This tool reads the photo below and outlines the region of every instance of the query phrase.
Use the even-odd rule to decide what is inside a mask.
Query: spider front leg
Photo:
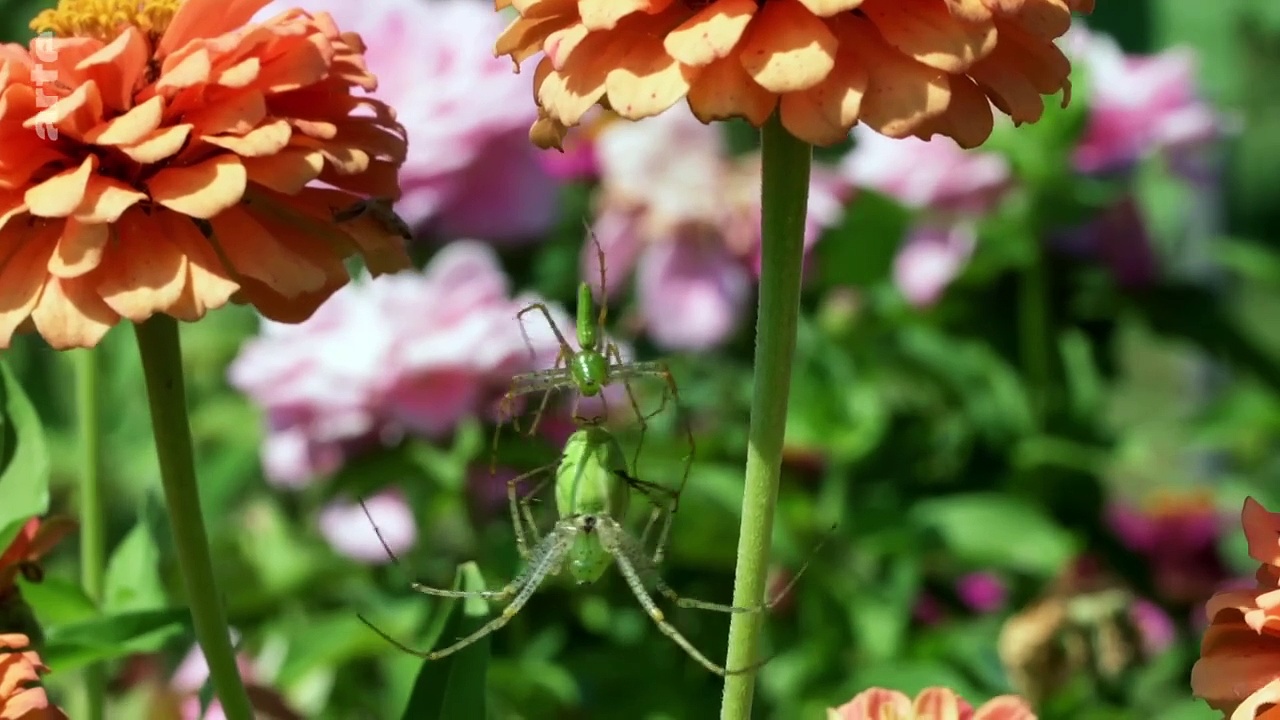
[[[526,540],[525,525],[527,523],[529,533],[532,537],[535,545],[541,543],[541,538],[529,508],[527,498],[535,495],[546,485],[551,476],[545,477],[537,483],[524,499],[519,498],[518,486],[523,482],[554,469],[555,464],[543,466],[522,474],[508,481],[507,485],[510,513],[516,536],[517,548],[522,560],[529,561],[529,547]]]
[[[363,623],[385,640],[402,651],[429,660],[436,660],[452,654],[505,626],[522,608],[548,575],[559,568],[572,540],[572,533],[565,532],[563,528],[556,529],[532,550],[528,564],[517,576],[500,591],[458,591],[437,589],[415,584],[414,589],[420,592],[448,597],[466,598],[470,597],[501,601],[512,597],[510,602],[499,615],[472,633],[442,649],[428,652],[412,648],[391,637],[362,616],[358,616]]]
[[[647,415],[641,411],[638,401],[626,376],[619,372],[634,365],[626,365],[621,356],[618,346],[613,342],[609,342],[605,351],[606,358],[610,364],[609,370],[621,381],[638,423],[639,427],[639,433],[631,467],[634,472],[638,472],[638,464],[641,451],[647,430],[647,421],[661,411],[662,407],[665,403],[665,393],[658,411]]]
[[[660,565],[663,560],[675,505],[678,501],[678,493],[670,488],[654,483],[638,479],[624,473],[619,473],[624,481],[632,488],[642,493],[654,506],[639,539],[639,545],[642,551],[650,534],[659,517],[664,519],[655,544],[652,562],[655,566]]]
[[[664,362],[658,361],[645,361],[618,365],[610,368],[616,378],[623,381],[639,378],[657,378],[662,380],[665,386],[659,406],[654,412],[642,417],[651,418],[664,410],[668,401],[668,395],[677,409],[677,416],[683,419],[689,452],[686,456],[679,488],[676,492],[678,505],[678,498],[689,478],[696,449],[692,426],[685,414],[674,377]],[[673,514],[678,508],[672,507]],[[636,413],[641,414],[636,405]],[[631,401],[635,407],[634,396]]]
[[[672,625],[647,591],[636,562],[648,562],[643,554],[632,554],[631,547],[633,543],[622,528],[611,518],[605,517],[598,525],[601,545],[612,555],[627,584],[642,607],[663,633],[676,643],[688,655],[712,673],[722,676],[741,674],[752,672],[767,663],[772,658],[766,658],[743,667],[730,669],[712,662]]]

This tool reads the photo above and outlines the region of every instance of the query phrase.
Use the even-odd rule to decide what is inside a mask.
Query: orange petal
[[[202,140],[210,144],[227,149],[243,157],[258,157],[274,155],[289,144],[292,130],[288,121],[281,119],[262,125],[243,135],[202,136]]]
[[[637,119],[656,115],[669,108],[686,95],[690,88],[691,81],[696,77],[697,69],[684,66],[669,55],[655,39],[643,44],[643,48],[629,54],[626,62],[608,73],[606,81],[606,92],[610,106],[621,116],[631,119]]]
[[[243,208],[237,205],[211,219],[215,241],[234,271],[243,276],[261,281],[285,297],[298,296],[321,288],[325,281],[325,273],[307,257],[293,252]]]
[[[325,165],[323,154],[315,150],[294,150],[290,149],[269,157],[250,157],[243,160],[249,182],[256,183],[288,195],[296,194],[309,183],[319,177]]]
[[[89,180],[81,203],[72,214],[73,218],[86,223],[114,223],[128,208],[145,199],[146,195],[118,180],[94,174]]]
[[[994,49],[997,38],[996,26],[988,22],[965,22],[953,16],[946,5],[938,3],[881,3],[868,3],[862,10],[873,22],[886,42],[910,57],[926,65],[951,73],[962,72]]]
[[[979,708],[971,720],[1036,720],[1036,716],[1025,699],[1018,696],[1012,695],[1003,695],[991,699]]]
[[[29,317],[39,298],[47,276],[47,266],[55,245],[55,239],[60,230],[61,222],[41,222],[35,226],[24,223],[13,223],[0,232],[0,239],[4,244],[17,243],[17,250],[0,269],[0,347],[8,347],[15,331],[21,323]]]
[[[158,312],[164,312],[177,301],[183,290],[187,279],[187,260],[177,245],[166,235],[154,215],[149,216],[140,209],[125,214],[113,228],[115,239],[108,259],[94,276],[96,290],[111,309],[130,320],[140,322]]]
[[[89,154],[76,169],[64,171],[27,190],[23,199],[32,215],[43,217],[66,217],[76,210],[83,200],[90,177],[97,169],[98,161],[95,155]]]
[[[783,95],[780,103],[782,124],[795,136],[813,144],[823,146],[835,144],[847,138],[850,129],[860,116],[864,96],[870,83],[870,77],[860,58],[842,42],[835,67],[821,83],[807,90]]]
[[[177,213],[161,210],[156,214],[163,236],[172,240],[187,259],[187,279],[181,295],[173,304],[168,312],[176,318],[187,321],[199,320],[209,310],[224,306],[240,287],[238,283],[231,279],[228,271],[216,254],[208,238],[204,236],[190,218]]]
[[[60,98],[50,106],[23,122],[23,127],[47,132],[52,129],[75,138],[82,138],[103,120],[104,105],[96,83],[91,81],[78,86],[69,94]]]
[[[64,279],[49,277],[31,316],[37,330],[50,346],[58,350],[95,346],[110,329],[120,321],[120,317],[99,297],[86,278]]]
[[[918,137],[927,140],[937,133],[953,138],[962,148],[970,149],[978,147],[988,139],[994,127],[994,119],[990,102],[986,96],[973,80],[964,75],[948,75],[951,96],[946,110],[941,114],[925,121],[919,125],[914,133]]]
[[[184,120],[196,128],[196,132],[202,136],[225,133],[244,134],[261,124],[267,116],[267,108],[265,98],[261,91],[255,88],[240,92],[221,102],[202,107],[184,115]]]
[[[154,201],[173,210],[196,218],[210,219],[239,202],[244,194],[247,177],[246,170],[236,156],[223,154],[189,167],[171,167],[160,171],[145,184]]]
[[[862,18],[851,16],[839,19],[841,43],[861,59],[861,65],[869,72],[869,82],[862,99],[859,119],[878,132],[890,137],[904,137],[913,133],[920,124],[946,111],[950,96],[949,84],[945,73],[905,57],[882,40],[872,24]]]
[[[716,0],[667,35],[664,41],[664,47],[669,54],[685,65],[702,66],[726,57],[736,47],[757,9],[755,0]]]
[[[258,10],[266,6],[270,0],[187,0],[182,2],[157,46],[157,53],[162,56],[171,52],[196,39],[214,37],[248,24]]]
[[[163,99],[159,96],[155,96],[131,108],[126,112],[94,128],[85,135],[85,142],[108,146],[133,144],[138,142],[158,129],[161,123],[164,107]]]
[[[837,48],[836,37],[822,20],[816,17],[796,0],[772,0],[760,9],[742,45],[740,57],[744,67],[750,76],[765,89],[777,93],[792,92],[809,88],[821,81],[833,69]]]
[[[162,128],[134,144],[120,146],[119,149],[131,159],[141,164],[154,164],[175,155],[184,148],[192,130],[192,125],[183,123],[178,125]]]
[[[762,88],[752,80],[736,57],[731,56],[714,62],[703,68],[691,86],[688,96],[688,103],[695,116],[704,123],[735,117],[743,117],[757,127],[761,126],[772,113],[778,102],[778,97]]]
[[[69,217],[63,224],[63,231],[48,265],[48,271],[53,275],[65,278],[72,278],[86,273],[98,267],[108,239],[108,226],[100,223],[86,224]]]
[[[613,29],[623,17],[637,13],[652,13],[657,11],[651,6],[662,5],[669,5],[671,0],[580,0],[577,4],[583,26],[589,31],[608,30]]]
[[[914,717],[918,720],[960,720],[961,715],[962,701],[951,689],[943,687],[931,687],[923,690],[918,694],[913,704],[914,710]],[[967,703],[963,703],[963,707],[968,710]]]
[[[133,105],[133,89],[145,71],[150,57],[150,44],[137,27],[128,24],[116,38],[76,64],[76,69],[87,73],[98,85],[105,104],[117,110],[124,110]]]
[[[1280,566],[1280,513],[1269,512],[1257,501],[1251,497],[1247,497],[1242,512],[1242,523],[1247,542],[1250,557],[1267,565]]]

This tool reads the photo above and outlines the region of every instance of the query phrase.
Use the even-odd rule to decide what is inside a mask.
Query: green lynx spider
[[[749,673],[764,665],[769,657],[740,668],[727,669],[716,664],[699,651],[668,621],[646,588],[648,584],[678,607],[733,613],[763,612],[775,605],[801,576],[807,563],[778,594],[762,605],[746,608],[708,602],[680,596],[661,579],[658,569],[678,492],[633,478],[627,471],[626,458],[617,440],[601,424],[587,421],[568,439],[559,464],[541,467],[508,482],[508,497],[523,569],[502,590],[472,592],[433,588],[414,582],[414,591],[435,596],[458,598],[477,597],[506,604],[502,613],[471,634],[439,650],[420,651],[403,644],[361,617],[364,623],[399,650],[430,660],[441,659],[502,628],[521,609],[547,577],[565,571],[580,585],[593,583],[615,562],[633,594],[661,631],[706,669],[720,676]],[[517,499],[517,485],[554,469],[555,501],[560,519],[545,537],[540,536],[527,500]],[[653,500],[655,507],[638,541],[622,525],[634,488]],[[663,509],[666,514],[651,558],[644,545]],[[551,478],[546,476],[527,495],[532,498]],[[532,536],[533,546],[528,546],[526,533]]]
[[[637,465],[648,421],[664,410],[669,398],[680,412],[679,392],[674,377],[664,361],[624,361],[617,345],[606,337],[607,302],[601,302],[597,315],[591,285],[584,281],[578,285],[575,328],[579,349],[575,351],[557,325],[545,303],[531,303],[516,314],[524,334],[524,315],[533,312],[540,312],[558,341],[559,347],[553,368],[518,374],[512,377],[509,390],[501,400],[500,419],[493,436],[494,463],[503,420],[509,417],[519,432],[518,420],[511,411],[516,397],[541,391],[543,395],[527,433],[534,434],[553,392],[562,389],[578,389],[571,412],[578,418],[578,404],[582,397],[598,397],[605,387],[615,382],[623,385],[640,427],[640,437],[635,450],[632,467]],[[665,384],[658,408],[649,414],[642,413],[629,381],[639,378],[661,378]],[[691,426],[685,421],[685,431],[689,452],[685,459],[681,488],[687,480],[695,452],[695,443]],[[604,253],[597,239],[591,235],[596,250],[602,293],[607,286]]]

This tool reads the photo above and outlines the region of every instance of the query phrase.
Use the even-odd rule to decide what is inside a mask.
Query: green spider
[[[602,301],[597,313],[591,285],[584,281],[578,285],[575,330],[579,349],[575,351],[555,322],[547,305],[541,302],[529,304],[516,314],[525,338],[524,315],[534,312],[540,313],[555,336],[559,346],[553,368],[513,375],[507,393],[502,397],[499,418],[512,418],[512,423],[519,432],[518,420],[512,410],[514,401],[521,396],[538,392],[544,393],[526,433],[534,435],[553,392],[563,389],[577,389],[571,412],[579,422],[578,404],[583,397],[602,397],[604,388],[616,382],[622,384],[641,428],[631,467],[636,467],[647,428],[647,422],[665,409],[669,398],[680,412],[679,389],[666,363],[662,361],[624,361],[616,343],[608,340],[605,330],[608,308]],[[659,408],[646,415],[641,410],[629,381],[642,378],[657,378],[665,382]],[[680,488],[688,480],[695,451],[695,442],[691,426],[685,421],[685,433],[689,451],[685,459]],[[604,254],[599,242],[592,236],[597,254],[602,292],[607,287]],[[495,428],[493,439],[494,466],[502,423],[501,419]]]
[[[419,593],[452,598],[481,598],[507,604],[499,615],[474,632],[439,650],[418,651],[392,638],[361,616],[360,620],[398,649],[429,660],[441,659],[502,628],[517,614],[547,577],[566,572],[579,586],[596,582],[611,565],[615,563],[633,594],[661,631],[706,669],[720,676],[749,673],[764,665],[769,657],[740,668],[728,669],[715,663],[693,646],[667,619],[650,594],[649,586],[679,607],[730,613],[762,613],[775,605],[790,589],[807,567],[807,561],[784,588],[765,604],[745,608],[681,597],[664,582],[658,571],[679,492],[634,478],[628,471],[625,454],[615,437],[599,423],[585,422],[568,440],[559,463],[539,468],[508,481],[508,498],[523,568],[505,587],[496,591],[463,591],[433,588],[415,582],[410,586]],[[559,520],[545,536],[540,536],[528,502],[552,477]],[[621,524],[629,507],[633,489],[645,494],[655,506],[639,539],[633,537]],[[542,478],[525,499],[518,499],[517,486],[554,469],[554,475]],[[652,554],[645,546],[658,517],[664,517]]]

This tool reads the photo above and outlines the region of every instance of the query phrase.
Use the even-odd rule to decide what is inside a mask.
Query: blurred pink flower
[[[971,256],[977,240],[973,226],[963,221],[948,225],[921,224],[913,228],[894,259],[893,268],[894,282],[907,301],[918,308],[934,305],[967,264]]]
[[[854,186],[882,193],[919,212],[916,225],[912,228],[894,260],[893,280],[908,302],[917,307],[932,306],[967,265],[977,241],[974,221],[1002,201],[1012,182],[1009,164],[1000,154],[962,149],[954,140],[941,135],[927,141],[916,138],[891,139],[857,125],[853,133],[857,144],[841,163],[841,172]]]
[[[365,512],[358,503],[340,499],[332,501],[321,510],[318,520],[319,530],[331,547],[341,555],[365,564],[385,564],[393,561],[386,549],[399,556],[413,547],[417,539],[417,528],[412,511],[400,492],[393,490],[385,490],[364,500],[370,517],[366,517]],[[377,525],[376,531],[370,520]]]
[[[737,328],[750,300],[760,263],[760,161],[758,153],[740,157],[730,157],[718,125],[705,125],[688,113],[672,110],[641,122],[604,121],[596,136],[594,150],[600,176],[599,212],[592,229],[604,252],[609,295],[618,293],[625,277],[635,272],[638,301],[651,339],[662,348],[701,350],[721,344]],[[810,190],[805,247],[812,246],[824,228],[840,220],[849,187],[835,173],[815,164]],[[595,246],[588,242],[583,253],[583,277],[599,288],[599,273]]]
[[[492,55],[493,42],[507,22],[488,5],[474,0],[379,0],[370,3],[347,0],[309,0],[305,5],[308,12],[329,12],[344,30],[358,33],[367,41],[366,62],[380,84],[374,95],[393,106],[411,141],[399,177],[404,194],[394,207],[409,224],[450,238],[469,237],[503,241],[534,239],[554,221],[556,183],[543,167],[526,133],[536,117],[536,107],[530,100],[529,78],[513,73],[510,60]],[[259,15],[270,16],[296,5],[295,0],[274,0]]]
[[[983,614],[995,612],[1003,608],[1007,597],[1007,589],[1002,579],[993,573],[985,572],[974,572],[961,577],[956,584],[956,593],[963,604],[975,613]]]
[[[1076,24],[1063,39],[1063,47],[1088,76],[1088,124],[1074,155],[1078,171],[1092,173],[1125,169],[1155,151],[1170,151],[1175,153],[1208,143],[1222,135],[1228,124],[1199,95],[1195,75],[1195,54],[1190,48],[1175,48],[1153,55],[1126,55],[1113,38],[1104,34],[1091,32],[1082,24]]]
[[[893,140],[858,124],[853,131],[855,147],[841,162],[840,173],[856,187],[873,190],[893,198],[908,208],[928,211],[934,219],[980,215],[992,209],[1003,197],[1011,182],[1011,169],[1004,157],[996,153],[964,149],[947,136],[937,136],[927,141],[912,137]]]
[[[1129,611],[1131,620],[1141,636],[1144,655],[1150,658],[1158,655],[1171,646],[1176,638],[1177,631],[1172,619],[1160,606],[1148,600],[1139,598],[1132,603]],[[1203,616],[1202,612],[1196,615]]]
[[[1151,564],[1154,582],[1161,599],[1176,603],[1198,603],[1208,599],[1219,585],[1229,577],[1216,545],[1223,529],[1223,519],[1208,493],[1169,494],[1154,496],[1141,507],[1123,502],[1113,502],[1107,508],[1107,519],[1111,529],[1128,548],[1145,556]]]
[[[523,332],[515,314],[535,298],[509,296],[509,284],[491,248],[474,241],[459,241],[442,248],[422,273],[408,272],[350,284],[337,292],[307,321],[292,326],[264,320],[261,335],[247,342],[230,368],[230,382],[266,410],[268,433],[263,452],[266,474],[276,483],[294,487],[336,470],[350,453],[406,431],[431,437],[448,434],[462,418],[491,410],[513,373],[552,366],[557,350],[556,340],[539,315],[528,316]],[[572,327],[562,309],[552,306],[553,319],[564,328]]]
[[[828,710],[828,720],[1035,720],[1035,715],[1027,702],[1018,696],[1006,695],[993,698],[976,710],[953,691],[944,687],[932,687],[922,690],[913,701],[909,696],[895,690],[876,687],[863,691],[842,706]]]
[[[181,720],[226,720],[226,716],[216,696],[202,714],[199,694],[209,678],[209,666],[199,646],[194,646],[175,670],[170,680],[167,695],[178,705]],[[300,720],[301,716],[287,706],[286,702],[278,691],[260,684],[259,672],[254,662],[242,654],[237,654],[237,666],[249,692],[251,702],[258,717],[264,720]]]

